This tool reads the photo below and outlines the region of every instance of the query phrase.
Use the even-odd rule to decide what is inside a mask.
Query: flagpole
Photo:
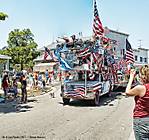
[[[93,27],[94,19],[94,4],[95,0],[92,0],[92,12],[93,10],[92,15],[92,29]],[[92,30],[92,38],[94,34],[93,33],[93,29]]]

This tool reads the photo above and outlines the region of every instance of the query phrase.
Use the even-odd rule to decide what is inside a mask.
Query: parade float
[[[56,49],[54,53],[55,56],[59,62],[62,75],[63,75],[61,89],[61,94],[64,104],[68,104],[71,98],[72,99],[77,99],[92,100],[95,105],[99,105],[99,97],[110,92],[111,88],[111,83],[110,78],[105,77],[106,71],[107,73],[108,67],[106,70],[105,61],[105,56],[108,52],[104,50],[104,49],[100,44],[99,40],[94,41],[90,40],[87,40],[83,41],[80,39],[74,39],[72,43],[69,42],[58,44]]]

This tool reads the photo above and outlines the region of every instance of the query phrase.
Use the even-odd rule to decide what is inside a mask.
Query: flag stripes
[[[127,39],[126,40],[126,62],[129,63],[134,63],[134,56],[133,51],[131,45]]]
[[[85,88],[83,87],[78,87],[74,89],[74,91],[81,94],[85,94]]]
[[[53,52],[49,49],[46,47],[45,46],[44,59],[45,60],[47,60],[48,56],[50,56],[52,60],[55,60],[53,54]]]
[[[96,38],[97,37],[101,37],[99,36],[103,35],[104,31],[104,29],[100,20],[97,8],[96,0],[94,0],[94,14],[93,27],[93,32]]]

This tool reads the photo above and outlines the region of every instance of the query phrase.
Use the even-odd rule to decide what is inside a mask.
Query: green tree
[[[8,16],[8,15],[2,12],[0,12],[0,20],[4,20],[9,17]]]
[[[18,30],[20,29],[15,29],[15,30],[10,32],[9,35],[7,43],[8,43],[8,47],[3,50],[0,51],[1,54],[4,54],[9,56],[13,59],[10,60],[10,63],[14,64],[12,65],[15,66],[15,64],[20,64],[21,66],[21,70],[25,67],[33,68],[34,62],[33,64],[33,59],[35,59],[40,53],[41,52],[37,51],[37,43],[35,43],[33,36],[34,38],[34,36],[30,30],[31,29]]]

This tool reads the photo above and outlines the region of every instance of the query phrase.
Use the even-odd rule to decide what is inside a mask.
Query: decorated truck
[[[88,76],[89,70],[84,68],[85,69],[77,69],[68,72],[70,77],[71,78],[66,77],[66,81],[65,79],[61,87],[62,97],[64,105],[65,104],[69,104],[71,98],[72,99],[87,100],[91,100],[91,103],[95,105],[99,105],[99,100],[100,96],[104,95],[105,94],[109,94],[111,87],[110,82],[108,79],[107,81],[103,80],[102,75],[97,72],[97,74],[94,70],[96,76],[95,76],[94,80],[91,80]]]
[[[71,98],[72,99],[91,100],[91,102],[95,105],[99,105],[99,99],[101,95],[107,94],[108,95],[112,89],[111,77],[109,76],[105,76],[108,69],[108,66],[105,65],[105,56],[107,52],[104,49],[100,44],[99,40],[94,41],[94,42],[90,40],[86,40],[84,41],[79,39],[75,39],[72,44],[64,43],[62,43],[58,44],[54,54],[59,62],[60,66],[60,71],[63,76],[62,77],[61,94],[63,101],[64,104],[69,104]],[[111,74],[108,71],[109,75]]]

